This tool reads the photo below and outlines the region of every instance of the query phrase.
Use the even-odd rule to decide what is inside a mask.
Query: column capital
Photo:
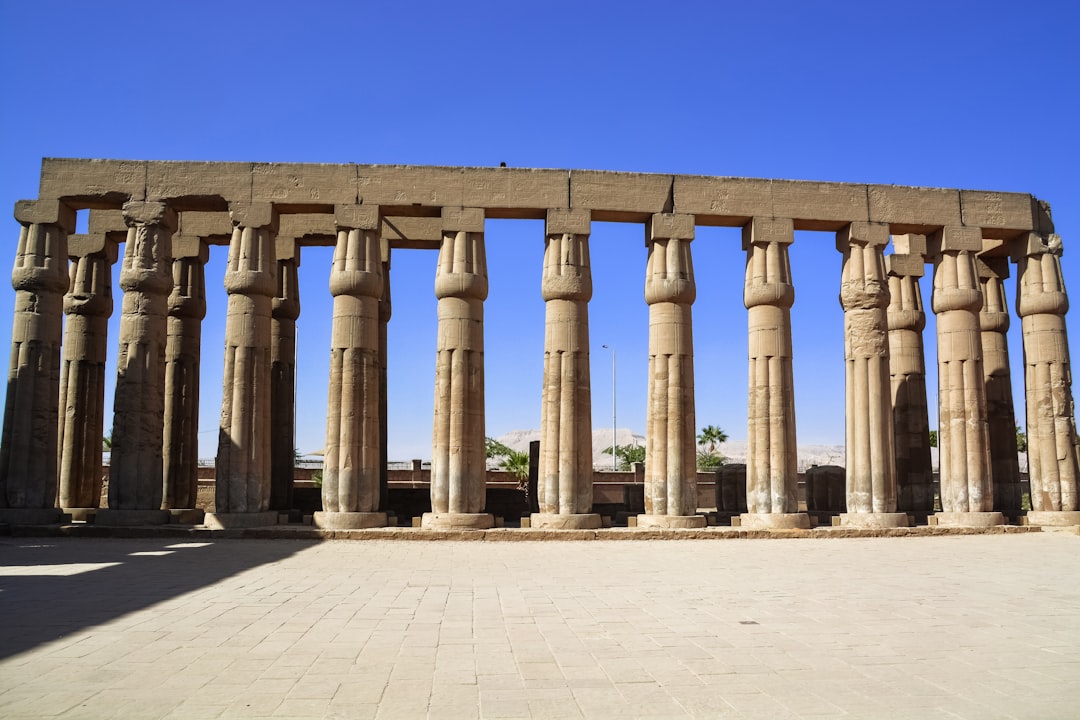
[[[118,258],[118,244],[105,234],[98,233],[70,235],[68,241],[68,256],[73,259],[98,254],[103,254],[110,264],[114,264]]]
[[[979,252],[982,248],[982,232],[980,228],[960,226],[944,226],[927,236],[928,251],[930,255],[939,255],[944,252],[957,251]]]
[[[176,212],[167,206],[165,202],[147,201],[131,201],[124,203],[122,210],[124,222],[129,228],[138,225],[153,225],[160,226],[170,231],[175,231],[178,225]]]
[[[229,202],[230,219],[234,227],[267,228],[276,233],[278,228],[278,212],[272,203],[253,203]]]
[[[39,200],[20,200],[16,202],[14,210],[15,219],[22,224],[26,225],[35,224],[46,224],[57,225],[64,229],[68,234],[75,232],[76,220],[76,211],[57,199],[41,199]]]
[[[786,245],[792,244],[794,240],[794,229],[793,220],[789,218],[776,218],[754,217],[743,228],[743,249],[747,250],[752,245],[757,244],[778,243]]]
[[[545,235],[561,234],[588,235],[591,231],[591,210],[580,208],[552,208],[547,210],[545,226]]]
[[[975,262],[979,279],[994,279],[1003,280],[1009,277],[1009,262],[1007,257],[976,257]]]
[[[337,229],[379,230],[381,222],[380,215],[380,209],[378,205],[357,205],[337,204],[334,211],[334,221]]]
[[[484,224],[485,214],[483,208],[448,207],[443,207],[441,213],[441,227],[443,232],[484,232]]]
[[[1013,257],[1014,261],[1021,257],[1029,257],[1047,254],[1051,254],[1059,256],[1063,255],[1063,246],[1061,236],[1055,233],[1043,234],[1032,232],[1023,235],[1014,242],[1014,248]]]
[[[300,266],[300,246],[296,238],[290,237],[283,237],[279,235],[275,239],[275,254],[277,261],[294,261],[296,266]]]
[[[205,264],[209,258],[209,254],[208,245],[203,238],[196,236],[178,235],[174,235],[172,239],[172,255],[174,260],[186,258],[196,258],[200,264]]]
[[[892,236],[892,240],[895,254],[900,255],[917,255],[921,258],[925,257],[927,253],[927,239],[925,235],[909,233],[910,234],[900,234]]]
[[[857,221],[849,224],[836,233],[836,249],[843,252],[853,243],[864,244],[868,246],[886,246],[889,241],[889,228],[887,223],[880,223]]]
[[[918,254],[893,253],[884,257],[887,275],[894,277],[922,277],[925,273],[925,262],[923,256]]]
[[[695,236],[695,220],[694,215],[670,213],[655,213],[646,221],[646,244],[663,239],[674,239],[692,241]]]

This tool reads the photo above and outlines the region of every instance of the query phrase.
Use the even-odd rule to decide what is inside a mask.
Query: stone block
[[[591,211],[584,209],[558,208],[549,208],[546,213],[545,234],[550,235],[572,234],[577,235],[588,235],[591,231]]]
[[[275,239],[275,259],[279,261],[296,259],[299,265],[299,247],[296,239],[289,236],[284,236],[279,233]]]
[[[498,209],[517,210],[509,217],[543,217],[543,209],[553,207],[565,207],[569,205],[569,174],[565,171],[498,167],[500,168],[462,168],[461,174],[462,190],[461,206],[489,209],[488,217],[508,216],[499,213]]]
[[[884,259],[887,273],[892,276],[899,277],[911,276],[916,277],[921,277],[925,275],[925,261],[922,255],[899,254],[894,254],[886,255]]]
[[[445,232],[484,232],[484,223],[485,215],[483,209],[471,207],[443,207],[441,214],[441,229]]]
[[[231,162],[149,162],[146,170],[147,200],[170,200],[175,208],[182,211],[187,210],[222,211],[226,209],[229,203],[251,201],[251,163]]]
[[[464,205],[462,191],[463,177],[461,168],[359,165],[357,170],[358,197],[364,204],[370,204],[394,206],[460,206]]]
[[[976,269],[980,278],[988,278],[1005,279],[1009,277],[1009,262],[1007,257],[990,257],[980,256],[975,259]]]
[[[836,246],[841,252],[848,248],[852,242],[860,242],[872,246],[884,246],[888,244],[890,237],[888,225],[881,223],[873,223],[862,221],[857,221],[849,224],[837,232],[837,239]]]
[[[893,246],[896,254],[904,254],[925,256],[927,253],[927,240],[925,235],[910,233],[905,234],[894,234],[892,237]]]
[[[108,210],[97,209],[89,211],[88,230],[89,234],[103,234],[117,232],[121,232],[126,234],[126,226],[122,210]]]
[[[278,237],[284,237],[293,238],[305,245],[331,245],[336,242],[337,230],[335,223],[335,215],[328,213],[298,213],[279,215],[279,222]]]
[[[651,215],[668,209],[672,193],[673,175],[666,175],[596,171],[576,171],[570,171],[570,207],[593,209],[593,221],[604,221],[644,222]]]
[[[203,238],[216,237],[230,237],[232,232],[232,222],[228,212],[205,212],[190,211],[180,213],[178,232],[184,235]]]
[[[695,232],[694,216],[689,214],[655,213],[646,222],[646,238],[648,242],[663,239],[674,239],[693,240]]]
[[[122,214],[126,223],[135,224],[160,225],[171,231],[177,228],[177,213],[162,201],[130,201],[125,203],[122,208]]]
[[[1033,198],[1030,194],[961,190],[962,221],[964,225],[982,228],[985,237],[995,238],[1012,236],[1018,232],[1036,229],[1036,219],[1033,210]]]
[[[977,252],[982,249],[982,236],[979,228],[956,226],[947,226],[931,233],[928,237],[929,252],[934,255],[946,251],[962,251]]]
[[[174,259],[189,258],[198,258],[200,263],[205,264],[209,258],[209,249],[208,245],[202,238],[183,235],[174,235],[172,238],[172,255]]]
[[[809,230],[837,230],[846,223],[869,220],[866,186],[859,184],[774,180],[771,184],[772,202],[770,216],[794,218],[796,229]]]
[[[751,244],[776,242],[783,244],[791,244],[794,240],[794,225],[792,220],[787,218],[771,218],[755,217],[743,227],[743,250],[748,249]]]
[[[1014,242],[1014,252],[1017,257],[1022,257],[1039,255],[1053,252],[1055,248],[1051,244],[1052,237],[1058,237],[1057,247],[1060,251],[1060,236],[1043,235],[1035,232],[1031,232],[1023,235]]]
[[[57,158],[44,158],[42,162],[39,197],[67,198],[76,207],[114,208],[129,199],[144,199],[147,185],[147,161],[67,159]]]
[[[110,263],[115,263],[118,258],[118,244],[103,234],[78,234],[69,236],[68,241],[68,258],[84,257],[95,254],[104,253]]]
[[[887,223],[894,226],[894,232],[899,228],[914,227],[926,227],[950,225],[958,226],[962,224],[959,190],[898,186],[871,185],[868,188],[869,210],[869,221]]]
[[[382,216],[382,239],[389,243],[389,247],[400,248],[434,249],[439,247],[442,237],[442,218],[404,217],[397,216],[393,217]]]
[[[357,202],[358,195],[357,166],[349,164],[288,163],[256,163],[251,166],[251,202],[273,202],[286,209],[290,206],[352,204]]]
[[[246,203],[236,202],[229,204],[229,212],[231,221],[234,226],[255,228],[272,227],[276,232],[278,221],[277,211],[272,203]]]
[[[679,175],[673,178],[674,208],[676,212],[696,215],[696,224],[704,226],[741,226],[754,217],[772,216],[771,180],[721,177],[687,176]]]
[[[333,219],[336,226],[340,228],[367,230],[375,230],[381,227],[380,215],[380,209],[378,205],[339,204],[335,206]]]
[[[74,233],[76,225],[76,210],[57,199],[42,199],[40,200],[20,200],[15,203],[14,216],[17,221],[23,224],[48,224],[61,226],[67,233]]]

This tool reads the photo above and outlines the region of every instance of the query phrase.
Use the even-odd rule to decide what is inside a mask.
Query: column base
[[[205,511],[197,508],[176,508],[168,510],[173,524],[202,525],[205,520]]]
[[[1026,516],[1022,517],[1022,521],[1024,525],[1062,527],[1080,525],[1080,511],[1028,511]]]
[[[245,513],[219,512],[205,512],[204,522],[205,526],[212,529],[244,528],[272,526],[276,525],[278,520],[278,514],[276,511]]]
[[[746,529],[762,530],[783,529],[810,529],[810,519],[807,513],[744,513],[739,516],[739,527]]]
[[[639,514],[637,518],[637,528],[697,529],[707,527],[707,520],[705,516],[699,515],[682,516]]]
[[[1002,513],[995,511],[973,511],[971,512],[937,512],[929,518],[931,525],[963,527],[990,527],[1007,524]]]
[[[103,508],[96,511],[94,524],[102,526],[122,526],[127,527],[149,525],[162,525],[169,524],[171,519],[169,511],[165,510],[136,510]]]
[[[833,522],[835,526],[873,529],[880,528],[893,528],[908,527],[910,523],[907,513],[843,513],[834,518]]]
[[[530,517],[530,527],[538,529],[598,529],[602,527],[602,521],[599,514],[567,514],[545,513],[532,513]]]
[[[317,528],[339,530],[377,528],[387,526],[387,514],[382,512],[364,512],[318,511],[313,514],[313,525]]]
[[[66,516],[60,509],[54,508],[0,508],[0,523],[18,525],[45,525],[60,524],[66,520]]]
[[[421,520],[421,527],[426,529],[447,530],[470,529],[480,530],[493,528],[495,524],[493,515],[488,513],[423,513]]]
[[[90,524],[94,523],[96,514],[101,510],[97,508],[72,507],[70,508],[62,508],[61,510],[64,514],[69,515],[72,521],[83,522]]]

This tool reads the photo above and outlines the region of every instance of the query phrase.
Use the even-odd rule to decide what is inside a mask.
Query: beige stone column
[[[694,237],[694,219],[692,215],[660,213],[652,216],[646,225],[646,245],[648,249],[645,289],[645,299],[649,307],[649,365],[644,492],[645,513],[637,517],[637,527],[705,527],[705,517],[697,514],[697,484],[692,325],[692,304],[696,297],[690,245]]]
[[[15,219],[22,225],[11,279],[16,295],[2,441],[0,445],[0,522],[43,524],[58,522],[62,513],[56,508],[58,441],[58,409],[63,297],[68,288],[68,234],[74,231],[76,213],[57,199],[16,202]]]
[[[1021,514],[1022,492],[1016,438],[1016,427],[1006,333],[1010,323],[1009,310],[1005,294],[1004,281],[1009,276],[1008,257],[977,258],[976,265],[980,281],[983,304],[979,315],[988,424],[991,475],[993,487],[993,508],[1011,518],[1017,518]]]
[[[97,513],[96,524],[121,525],[163,524],[170,522],[170,514],[163,509],[163,452],[165,385],[165,350],[167,334],[168,297],[172,287],[172,235],[176,227],[176,214],[162,202],[127,202],[122,209],[128,229],[120,275],[120,285],[123,291],[108,493],[108,509]]]
[[[1001,513],[993,511],[993,499],[979,315],[983,303],[974,257],[983,245],[979,228],[947,226],[927,239],[935,260],[932,306],[937,316],[937,344],[938,348],[940,489],[942,511],[935,516],[937,524],[962,525],[996,525],[1005,522]]]
[[[545,345],[541,419],[541,449],[537,492],[540,512],[531,515],[530,526],[535,528],[592,529],[601,527],[600,515],[592,513],[592,425],[589,353],[588,303],[592,296],[592,282],[588,243],[592,216],[589,210],[549,209],[546,218],[542,294],[545,301]]]
[[[170,512],[175,520],[187,523],[200,523],[204,518],[204,512],[197,509],[199,443],[198,439],[202,320],[206,314],[205,273],[204,268],[209,256],[207,244],[199,237],[173,236],[172,290],[168,300],[167,338],[165,352],[165,415],[163,449],[164,479],[162,507]]]
[[[795,426],[790,310],[795,299],[787,248],[794,240],[793,221],[785,218],[755,218],[743,228],[743,246],[747,253],[744,293],[744,303],[748,310],[749,338],[749,397],[748,408],[747,513],[741,516],[740,525],[753,528],[809,528],[809,515],[798,512],[796,431]]]
[[[864,527],[904,527],[908,525],[907,514],[897,512],[894,440],[890,378],[887,310],[890,297],[883,252],[889,241],[889,225],[878,223],[854,222],[837,233],[837,248],[843,255],[840,300],[844,313],[846,388],[846,512],[840,516],[840,524]]]
[[[270,373],[271,391],[271,470],[270,509],[280,513],[288,513],[292,508],[292,497],[295,462],[295,386],[296,364],[296,322],[300,313],[298,270],[300,263],[300,249],[295,239],[278,237],[276,243],[277,272],[276,277],[277,289],[271,305],[271,368]]]
[[[379,437],[380,456],[379,465],[379,500],[377,511],[387,512],[389,508],[388,463],[388,384],[387,380],[388,370],[388,326],[392,313],[390,282],[391,255],[388,241],[382,240],[381,245],[383,256],[383,293],[379,303]],[[392,520],[388,515],[388,523]]]
[[[226,321],[222,411],[216,467],[215,513],[207,513],[206,524],[212,527],[239,527],[277,524],[277,513],[269,510],[271,445],[270,362],[272,299],[277,292],[275,245],[278,224],[276,209],[269,203],[230,203],[230,211],[233,227],[224,282],[229,297]]]
[[[923,235],[894,235],[892,240],[896,252],[884,258],[889,277],[890,303],[887,310],[892,407],[896,464],[898,511],[915,512],[922,521],[934,510],[933,468],[929,440],[929,429],[923,336],[925,315],[919,280],[924,275],[926,240]]]
[[[431,487],[432,512],[422,516],[422,526],[433,528],[491,528],[494,524],[493,515],[484,512],[486,501],[486,472],[484,402],[483,303],[487,296],[488,286],[484,238],[484,213],[482,209],[449,207],[442,210],[442,236],[435,281],[435,292],[438,299],[438,329]]]
[[[315,514],[314,523],[320,527],[341,529],[386,526],[386,514],[379,511],[380,489],[380,408],[379,303],[384,291],[379,206],[343,205],[336,208],[337,239],[330,279],[330,290],[334,298],[326,450],[322,489],[323,511]]]
[[[117,258],[117,245],[102,234],[69,237],[69,251],[71,255],[69,292],[63,297],[66,321],[60,389],[59,456],[59,506],[74,519],[85,520],[93,516],[100,503],[103,482],[102,439],[104,435],[104,396],[108,322],[113,310],[112,281],[111,269]]]
[[[1039,525],[1080,525],[1080,474],[1077,467],[1076,432],[1071,382],[1071,369],[1065,321],[1068,303],[1060,262],[1062,247],[1060,236],[1031,234],[1021,242],[1017,253],[1018,295],[1017,307],[1023,330],[1029,471],[1032,510],[1027,514],[1027,523]]]

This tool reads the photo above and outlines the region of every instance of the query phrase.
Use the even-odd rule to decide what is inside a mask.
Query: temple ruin
[[[588,310],[593,293],[588,241],[593,220],[641,224],[649,255],[642,280],[649,313],[647,456],[640,527],[702,528],[696,494],[692,250],[696,226],[741,227],[746,260],[744,300],[748,313],[748,441],[743,528],[806,528],[811,520],[798,504],[790,310],[795,292],[787,252],[797,230],[832,232],[843,261],[838,293],[844,313],[846,374],[846,509],[838,522],[855,527],[901,527],[919,512],[941,525],[996,526],[1021,511],[1006,331],[1011,319],[1003,282],[1015,264],[1018,314],[1022,326],[1032,525],[1080,525],[1077,454],[1059,238],[1046,204],[1028,194],[897,186],[591,171],[395,166],[44,159],[38,199],[15,204],[21,229],[12,277],[16,298],[0,463],[0,523],[46,524],[92,513],[99,525],[165,524],[195,507],[201,323],[208,312],[228,314],[214,511],[204,517],[210,528],[274,525],[290,491],[293,448],[298,266],[306,246],[334,246],[330,286],[333,308],[323,507],[313,520],[321,528],[347,529],[386,526],[386,374],[392,252],[399,248],[437,249],[438,328],[428,528],[490,528],[495,522],[485,506],[484,309],[488,289],[484,224],[487,218],[545,219],[542,292],[546,314],[538,493],[532,528],[599,528],[593,505]],[[932,311],[937,315],[940,439],[940,512],[934,510],[923,344],[925,310],[917,279],[933,272]],[[116,341],[118,368],[107,508],[100,508],[105,360]],[[207,308],[204,269],[210,245],[228,245],[227,308]],[[115,263],[123,294],[119,338],[107,338]],[[89,210],[88,233],[75,235],[76,211]]]

